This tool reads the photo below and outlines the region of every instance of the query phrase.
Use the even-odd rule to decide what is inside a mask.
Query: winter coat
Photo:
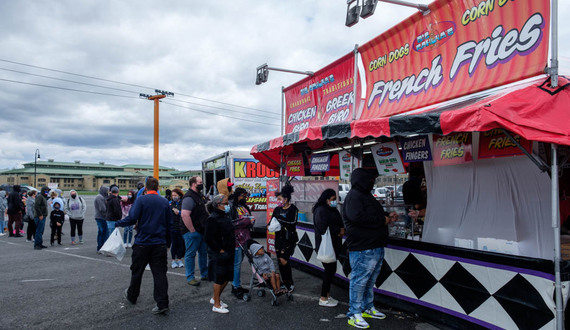
[[[74,199],[70,197],[67,201],[65,208],[65,212],[68,214],[70,219],[77,220],[84,220],[86,209],[86,204],[82,197],[79,196],[75,190],[71,190],[69,194],[74,193],[77,195]]]
[[[315,247],[317,252],[321,246],[322,237],[326,232],[329,229],[335,253],[338,256],[342,247],[342,238],[339,237],[340,231],[344,226],[340,213],[336,208],[328,205],[321,205],[314,210],[313,219],[315,230]]]
[[[105,220],[108,221],[117,221],[122,219],[122,211],[120,203],[120,197],[115,195],[110,194],[107,198],[106,201],[107,208],[106,211],[106,215]]]
[[[22,199],[19,192],[20,188],[17,184],[13,186],[13,191],[9,194],[7,200],[8,206],[8,210],[7,212],[9,215],[16,214],[23,211],[23,207]]]
[[[48,186],[44,186],[41,190],[36,196],[34,208],[34,213],[35,217],[39,218],[41,215],[45,221],[49,213],[48,212],[48,206],[46,198],[46,194],[49,190]]]
[[[2,191],[4,190],[0,191],[0,221],[4,221],[4,215],[7,210],[7,204],[6,191]]]
[[[222,250],[233,253],[235,249],[235,230],[229,217],[225,212],[218,209],[214,209],[211,215],[208,217],[205,230],[204,239],[209,249],[215,253],[218,253]]]
[[[373,196],[370,192],[373,188],[375,176],[366,170],[358,167],[351,175],[351,181],[352,187],[345,198],[343,206],[343,219],[346,231],[346,243],[348,251],[362,251],[386,246],[388,237],[388,228],[386,224],[386,219],[383,207]]]

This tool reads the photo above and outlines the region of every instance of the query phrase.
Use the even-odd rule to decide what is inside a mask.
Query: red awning
[[[278,169],[281,150],[285,156],[300,153],[299,148],[316,150],[323,147],[326,142],[372,137],[389,137],[431,133],[444,134],[455,132],[476,132],[502,128],[519,135],[528,140],[566,145],[570,145],[570,80],[563,76],[559,77],[559,86],[554,90],[550,85],[550,78],[542,76],[521,84],[498,89],[475,96],[452,101],[442,105],[414,111],[390,117],[372,119],[308,128],[299,132],[289,134],[254,146],[251,151],[252,156],[271,168]]]

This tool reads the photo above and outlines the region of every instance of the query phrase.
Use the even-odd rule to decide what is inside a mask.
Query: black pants
[[[334,263],[323,263],[324,269],[323,281],[321,291],[321,297],[326,297],[329,295],[332,282],[333,279],[336,272],[337,266],[337,262],[332,262]]]
[[[28,218],[28,225],[26,235],[27,233],[27,240],[32,240],[32,237],[35,237],[36,225],[34,219]]]
[[[169,304],[168,292],[167,267],[167,249],[166,245],[141,245],[135,244],[133,246],[131,272],[132,270],[131,281],[127,293],[130,301],[135,303],[140,293],[140,288],[146,265],[149,264],[152,272],[154,285],[154,298],[159,309],[168,308]]]
[[[50,244],[53,244],[55,240],[55,235],[57,235],[57,240],[58,244],[61,244],[61,240],[62,226],[57,226],[57,224],[52,222],[51,227]]]
[[[70,235],[71,237],[75,237],[75,232],[77,227],[77,232],[80,237],[82,237],[83,233],[82,227],[83,225],[83,220],[70,219],[70,223],[71,229]]]
[[[295,243],[283,241],[283,240],[276,239],[275,247],[276,249],[276,253],[278,260],[279,271],[281,275],[281,278],[284,284],[288,287],[293,284],[294,284],[292,276],[292,268],[289,260],[291,256],[294,252],[295,247]],[[286,265],[282,265],[279,258],[285,259],[287,261]]]

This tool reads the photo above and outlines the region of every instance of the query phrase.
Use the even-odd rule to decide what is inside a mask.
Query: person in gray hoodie
[[[76,227],[79,238],[79,243],[83,245],[83,230],[82,230],[84,218],[86,210],[86,204],[82,197],[78,196],[78,193],[74,190],[70,190],[70,197],[65,204],[65,212],[69,217],[71,230],[70,234],[71,238],[71,244],[76,245],[75,238]]]
[[[97,223],[98,228],[97,241],[97,253],[106,241],[108,229],[106,219],[106,199],[108,194],[109,188],[103,185],[99,188],[99,193],[96,197],[94,202],[95,214],[95,219]]]
[[[7,206],[6,191],[0,189],[0,236],[5,236],[5,227],[6,229],[5,215],[7,208]]]

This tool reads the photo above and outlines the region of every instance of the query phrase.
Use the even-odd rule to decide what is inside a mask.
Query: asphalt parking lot
[[[341,302],[336,308],[318,307],[321,279],[294,269],[295,289],[293,301],[287,301],[285,295],[279,298],[280,306],[272,307],[269,293],[264,297],[253,296],[249,303],[231,296],[229,286],[221,296],[229,306],[230,313],[225,315],[213,313],[209,301],[212,294],[212,283],[204,282],[198,287],[187,286],[183,268],[169,269],[168,276],[169,283],[170,311],[167,315],[153,315],[150,311],[155,305],[152,295],[152,277],[150,272],[145,273],[141,289],[141,295],[136,305],[131,305],[124,300],[123,291],[129,285],[130,274],[131,250],[127,248],[127,253],[122,261],[96,253],[96,238],[97,228],[93,216],[93,196],[84,196],[88,207],[84,228],[85,244],[72,246],[69,239],[69,223],[64,224],[63,245],[37,251],[23,238],[0,237],[0,329],[52,329],[72,327],[82,329],[155,329],[159,328],[180,329],[269,329],[350,328],[344,315],[347,311],[348,290],[333,285],[331,294]],[[370,320],[371,329],[437,329],[419,318],[395,311],[384,309],[388,316],[386,320]],[[248,283],[251,275],[251,268],[245,259],[242,268],[242,284]],[[44,234],[44,244],[49,243],[49,227]]]

